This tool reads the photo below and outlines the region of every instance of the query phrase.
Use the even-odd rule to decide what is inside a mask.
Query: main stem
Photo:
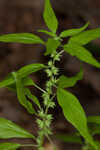
[[[52,87],[56,85],[57,80],[56,77],[58,74],[58,70],[55,66],[55,61],[59,61],[60,56],[59,52],[58,55],[55,51],[51,56],[51,60],[48,63],[48,69],[45,70],[49,79],[46,83],[46,86],[45,91],[47,91],[43,93],[42,98],[43,96],[44,109],[40,109],[40,111],[38,113],[40,118],[38,119],[37,120],[37,121],[39,128],[37,140],[38,148],[38,150],[46,150],[43,147],[44,137],[46,137],[44,136],[49,137],[52,133],[50,126],[53,118],[52,115],[53,114],[48,114],[49,107],[50,108],[54,108],[55,104],[55,102],[53,102],[53,100],[55,96],[55,94],[53,94]]]

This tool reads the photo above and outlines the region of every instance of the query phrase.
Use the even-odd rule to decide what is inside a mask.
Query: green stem
[[[48,112],[49,107],[46,107],[45,114],[49,113]],[[51,102],[53,100],[56,95],[57,94],[54,94],[51,99]]]
[[[41,91],[41,92],[45,93],[46,91],[39,87],[38,85],[34,84],[34,88],[35,87]]]

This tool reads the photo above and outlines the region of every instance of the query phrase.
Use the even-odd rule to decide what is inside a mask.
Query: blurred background
[[[45,41],[47,38],[47,36],[35,32],[39,29],[47,29],[44,23],[42,16],[44,5],[44,0],[4,0],[0,0],[0,34],[10,33],[31,32],[41,36]],[[59,21],[59,25],[58,34],[65,29],[76,28],[83,26],[87,21],[90,21],[89,29],[100,27],[100,0],[86,0],[82,1],[78,0],[51,0],[54,9],[57,17]],[[0,80],[2,80],[8,73],[18,69],[23,66],[32,63],[46,63],[49,57],[44,57],[43,54],[45,50],[44,46],[38,45],[11,44],[0,43]],[[85,110],[87,115],[100,115],[100,69],[95,68],[90,65],[83,63],[84,71],[84,79],[77,84],[74,88],[68,89],[73,93],[79,98],[81,103]],[[37,128],[35,121],[35,117],[28,115],[24,108],[22,108],[18,102],[17,98],[15,93],[10,92],[6,89],[0,89],[0,117],[4,117],[13,121],[20,125],[29,131],[36,134]],[[57,104],[57,108],[55,110],[51,110],[54,116],[54,120],[52,126],[54,134],[59,133],[71,133],[76,130],[64,119],[61,109]],[[80,65],[79,61],[77,59],[70,56],[64,53],[60,63],[59,62],[59,67],[62,73],[69,76],[75,75],[79,71]],[[91,43],[87,46],[97,60],[100,61],[100,39]],[[54,138],[54,140],[59,150],[66,150],[64,149],[73,150],[81,150],[80,145],[72,144],[67,144],[60,141]],[[46,77],[44,73],[40,72],[32,76],[33,80],[37,82],[42,88]],[[46,140],[45,145],[47,150],[53,150],[50,144]],[[40,93],[36,89],[32,89],[37,97]],[[21,140],[22,143],[28,143],[33,141],[27,140]],[[16,142],[16,139],[12,140]]]

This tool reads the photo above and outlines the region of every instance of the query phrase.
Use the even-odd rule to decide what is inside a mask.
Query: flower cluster
[[[50,125],[52,121],[52,119],[53,119],[51,114],[48,114],[48,109],[50,108],[54,108],[55,106],[55,102],[53,101],[54,95],[52,91],[52,87],[56,85],[57,81],[56,75],[57,76],[59,71],[58,68],[55,67],[55,61],[59,61],[60,59],[61,54],[60,54],[56,52],[55,52],[51,55],[51,59],[48,63],[48,66],[46,70],[45,71],[47,75],[49,78],[49,79],[46,83],[45,93],[44,91],[42,95],[43,101],[43,103],[45,108],[40,110],[38,113],[39,117],[39,119],[37,119],[37,123],[40,130],[39,130],[38,134],[37,143],[40,147],[40,149],[38,150],[43,150],[45,149],[41,147],[43,143],[43,140],[44,136],[47,136],[52,134],[51,127],[50,129]]]

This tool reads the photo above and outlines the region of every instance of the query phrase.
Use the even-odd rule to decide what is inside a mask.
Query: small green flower
[[[44,126],[44,122],[42,120],[38,119],[37,118],[37,123],[40,129],[42,129]]]
[[[57,53],[59,54],[55,55],[54,60],[56,61],[60,61],[61,54]]]
[[[38,112],[39,116],[42,118],[46,117],[45,116],[44,110],[43,109],[39,111]]]
[[[57,81],[56,77],[52,77],[51,81],[53,85],[57,83]]]
[[[50,101],[48,105],[49,105],[50,108],[54,108],[55,107],[55,103],[52,101]]]
[[[48,66],[51,67],[53,66],[53,63],[51,59],[48,63]]]
[[[45,72],[47,73],[48,77],[51,77],[52,75],[52,71],[50,69],[46,69]]]
[[[55,51],[51,54],[51,58],[54,58],[56,56],[57,52]]]
[[[50,88],[48,87],[47,86],[46,90],[50,96],[51,92],[52,94],[51,86]]]
[[[44,92],[42,96],[43,98],[48,100],[49,99],[49,95],[46,91],[45,94]]]
[[[57,69],[54,65],[52,68],[52,74],[57,75],[58,75],[59,69],[58,71],[58,67]]]
[[[45,117],[49,120],[52,120],[53,118],[51,114],[49,114]]]
[[[48,80],[50,81],[47,81],[46,86],[48,87],[52,87],[53,84],[52,81]]]

